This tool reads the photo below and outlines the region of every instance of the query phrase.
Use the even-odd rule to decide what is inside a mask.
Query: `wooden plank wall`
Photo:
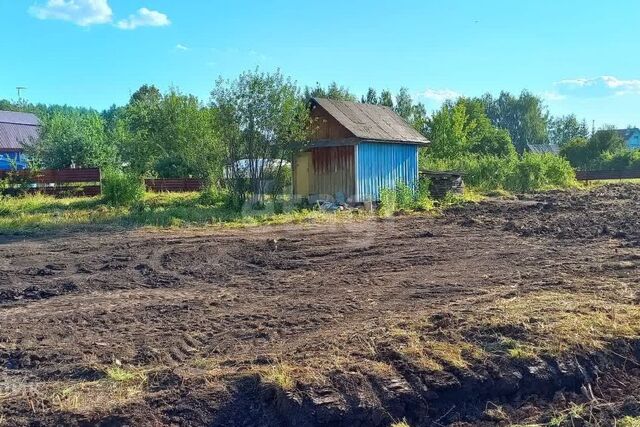
[[[330,196],[335,197],[336,193],[343,193],[346,198],[355,196],[355,173],[354,150],[354,146],[341,146],[339,147],[315,148],[311,150],[313,169],[313,177],[311,184],[311,193],[321,196]]]

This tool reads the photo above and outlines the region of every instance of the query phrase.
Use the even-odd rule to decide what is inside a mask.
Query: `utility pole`
[[[22,97],[22,91],[26,90],[27,88],[23,86],[20,86],[16,87],[18,97],[18,101],[20,101]]]

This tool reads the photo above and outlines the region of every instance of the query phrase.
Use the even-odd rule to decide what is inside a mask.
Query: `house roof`
[[[390,142],[401,142],[417,144],[428,144],[429,142],[426,138],[413,128],[401,117],[390,108],[385,106],[335,100],[323,98],[313,98],[313,102],[321,107],[357,138],[367,140]]]
[[[39,138],[40,125],[40,121],[34,114],[28,113],[23,113],[7,111],[0,111],[0,151],[19,151],[23,149],[26,144]]]
[[[616,131],[622,138],[626,140],[632,137],[634,133],[639,132],[640,132],[640,129],[636,128],[627,128],[625,129],[617,129]]]
[[[528,144],[527,147],[530,152],[539,154],[543,154],[547,153],[559,155],[560,151],[560,147],[556,144]]]

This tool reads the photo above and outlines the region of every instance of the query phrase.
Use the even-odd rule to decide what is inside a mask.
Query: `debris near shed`
[[[429,189],[432,197],[438,199],[444,198],[447,193],[460,194],[464,193],[464,188],[463,173],[452,171],[421,171],[420,174],[421,179],[428,179],[430,183]]]

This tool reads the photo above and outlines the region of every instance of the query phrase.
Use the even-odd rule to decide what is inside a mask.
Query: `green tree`
[[[478,99],[461,98],[456,101],[446,101],[440,110],[434,113],[428,123],[426,135],[432,141],[427,154],[436,158],[454,158],[471,154],[504,157],[510,157],[515,155],[515,151],[509,135],[505,130],[497,128],[492,124],[485,111],[483,102]]]
[[[304,98],[307,102],[312,98],[326,98],[335,100],[356,102],[357,98],[354,94],[350,92],[348,88],[337,84],[336,82],[331,82],[327,88],[323,88],[318,82],[314,88],[306,87],[304,93]]]
[[[394,110],[398,115],[408,121],[411,121],[414,110],[413,109],[413,101],[406,87],[402,87],[396,96],[396,100]]]
[[[302,142],[308,139],[310,124],[308,105],[301,96],[295,83],[278,72],[272,73],[263,73],[256,70],[241,74],[237,79],[232,81],[219,79],[211,95],[212,105],[216,112],[216,123],[222,139],[225,143],[225,163],[231,183],[230,187],[237,202],[244,202],[248,193],[252,194],[252,204],[263,204],[265,193],[265,176],[271,172],[278,181],[285,170],[285,162],[291,159]],[[244,185],[248,178],[249,188]]]
[[[571,114],[560,117],[551,117],[549,123],[549,140],[551,143],[562,147],[577,138],[588,138],[589,134],[589,130],[586,121],[579,122],[575,115]]]
[[[388,90],[383,90],[380,95],[379,102],[380,105],[386,106],[390,108],[394,108],[392,93]]]
[[[379,101],[376,90],[375,89],[370,87],[368,90],[366,95],[361,98],[361,102],[364,103],[370,104],[374,104],[374,105],[379,103]]]
[[[39,142],[30,144],[26,150],[28,155],[38,162],[42,167],[56,169],[65,168],[73,166],[78,167],[109,167],[116,166],[119,160],[116,147],[107,140],[105,130],[104,121],[98,113],[85,114],[64,114],[60,112],[55,112],[43,122],[41,137]]]
[[[507,92],[503,92],[495,100],[489,93],[482,98],[488,116],[496,127],[506,129],[509,133],[518,153],[524,153],[528,145],[544,144],[548,142],[548,129],[549,117],[542,100],[527,91],[523,91],[517,98]]]
[[[202,178],[215,179],[222,175],[222,148],[213,126],[213,113],[210,108],[203,106],[195,96],[182,94],[176,89],[171,89],[167,94],[158,96],[152,91],[149,96],[132,96],[131,102],[124,110],[112,133],[114,140],[118,141],[123,157],[133,172],[139,175],[149,174],[161,177],[177,177],[194,176]]]
[[[567,144],[561,148],[561,155],[565,157],[574,167],[584,169],[598,168],[602,162],[604,157],[623,152],[626,147],[625,141],[613,127],[609,126],[605,126],[593,134],[589,139],[582,137],[575,138]]]

